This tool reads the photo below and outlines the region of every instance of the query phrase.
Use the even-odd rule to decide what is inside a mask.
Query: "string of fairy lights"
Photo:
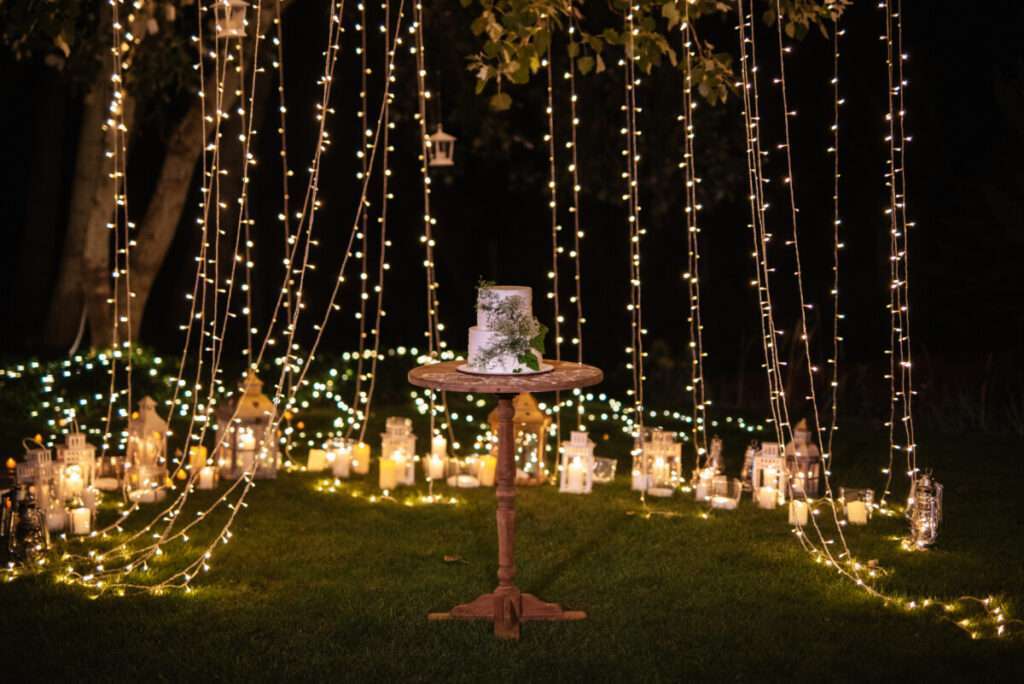
[[[582,241],[584,237],[580,212],[580,196],[581,188],[577,148],[579,119],[577,108],[576,71],[575,57],[567,47],[568,65],[563,78],[569,82],[570,137],[566,144],[570,154],[570,160],[567,167],[572,183],[572,204],[569,209],[573,224],[573,247],[569,255],[574,261],[573,284],[573,293],[568,301],[575,306],[575,334],[571,342],[576,346],[576,363],[584,363],[583,328],[586,321],[584,316],[582,290]],[[577,34],[574,16],[570,16],[568,30],[570,45]],[[577,410],[577,429],[584,429],[582,410]],[[581,391],[577,389],[573,394],[578,397]]]
[[[548,155],[548,186],[551,239],[551,270],[547,273],[551,288],[546,297],[552,301],[552,326],[555,361],[562,362],[561,350],[563,340],[561,332],[561,326],[564,320],[560,308],[560,290],[559,261],[564,249],[560,244],[559,234],[563,230],[559,220],[556,148],[556,134],[554,114],[554,82],[551,48],[549,43],[546,56],[542,60],[541,65],[545,72],[546,96],[545,116],[546,130],[543,139]],[[556,392],[555,430],[556,454],[561,450],[562,425],[561,421],[562,411],[561,392]],[[547,18],[549,29],[551,20]]]
[[[692,404],[692,441],[695,452],[695,473],[704,467],[707,455],[706,410],[709,403],[706,397],[703,367],[706,354],[704,350],[700,292],[700,230],[698,217],[701,206],[697,194],[697,189],[700,179],[697,174],[694,148],[695,128],[694,119],[696,104],[693,99],[693,61],[695,46],[688,2],[683,2],[683,21],[681,27],[683,77],[684,81],[682,111],[680,117],[683,133],[683,160],[680,165],[684,173],[684,209],[687,237],[687,271],[684,275],[688,285],[689,312],[688,317],[691,374],[689,388]]]

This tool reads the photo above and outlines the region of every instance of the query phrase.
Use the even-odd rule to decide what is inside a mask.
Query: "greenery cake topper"
[[[495,282],[481,279],[477,288],[477,306],[479,310],[489,314],[493,332],[497,333],[497,339],[493,344],[480,348],[476,362],[485,368],[489,367],[497,358],[507,355],[512,355],[523,365],[535,371],[540,370],[540,363],[533,350],[542,355],[548,328],[535,318],[524,313],[521,298],[517,296],[505,298],[498,297],[491,288],[495,287]]]

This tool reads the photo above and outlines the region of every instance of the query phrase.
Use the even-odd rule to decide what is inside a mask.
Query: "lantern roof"
[[[218,410],[218,417],[223,420],[230,420],[233,416],[237,419],[247,422],[272,418],[276,413],[276,408],[272,401],[262,392],[263,383],[254,370],[250,369],[247,374],[243,384],[243,391],[240,397],[233,397],[222,404]]]
[[[157,403],[151,397],[147,395],[139,403],[139,409],[137,414],[129,423],[129,432],[131,433],[147,435],[153,433],[158,433],[162,436],[166,435],[168,428],[168,424],[161,418],[156,410]]]
[[[456,137],[444,131],[442,125],[438,124],[436,131],[428,137],[433,143],[442,142],[453,142],[457,140]]]

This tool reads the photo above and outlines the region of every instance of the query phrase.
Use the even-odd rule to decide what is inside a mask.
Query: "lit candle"
[[[763,486],[758,490],[757,501],[758,507],[764,509],[773,509],[777,506],[778,500],[778,491],[775,487],[767,486]]]
[[[428,461],[428,478],[435,481],[443,479],[446,470],[444,457],[435,452]]]
[[[65,470],[64,485],[64,496],[68,498],[81,495],[83,490],[84,485],[81,470],[78,466],[70,466]]]
[[[6,461],[6,465],[7,469],[11,471],[15,470],[17,465],[16,461],[13,457],[9,457]]]
[[[706,468],[700,472],[698,482],[694,489],[695,497],[695,501],[707,501],[711,495],[712,484],[714,476],[714,469]]]
[[[348,478],[350,475],[350,471],[352,463],[352,446],[347,443],[336,451],[335,459],[332,465],[332,471],[334,476],[340,478]]]
[[[663,486],[667,484],[671,484],[670,479],[670,470],[669,465],[662,456],[655,459],[652,469],[652,479],[654,484]]]
[[[197,489],[202,490],[211,490],[214,488],[215,474],[215,469],[211,466],[204,466],[199,471]]]
[[[863,501],[851,501],[846,504],[847,518],[850,524],[859,525],[864,525],[868,524],[869,512],[867,504]]]
[[[193,471],[197,471],[206,466],[207,456],[207,451],[206,446],[191,446],[189,449],[189,459],[190,465]]]
[[[737,501],[734,499],[726,496],[714,495],[710,500],[712,508],[727,510],[735,510],[737,507]]]
[[[326,456],[326,452],[321,449],[310,449],[309,451],[307,463],[307,471],[312,472],[320,472],[326,469],[327,465]]]
[[[67,516],[64,507],[56,507],[47,511],[46,520],[48,530],[52,532],[60,532],[65,530],[67,523]]]
[[[795,499],[790,501],[788,519],[790,524],[802,526],[807,525],[809,509],[807,502]]]
[[[94,484],[95,488],[102,491],[114,491],[120,488],[120,483],[116,477],[99,477],[95,479]]]
[[[370,449],[369,445],[363,442],[358,442],[353,449],[353,454],[351,466],[352,470],[357,474],[364,475],[368,473],[370,464]]]
[[[83,507],[71,509],[71,533],[75,535],[85,535],[91,533],[91,512],[88,507]]]
[[[447,456],[447,442],[446,438],[440,435],[435,435],[432,440],[431,449],[431,455],[443,459]]]
[[[379,460],[379,485],[382,490],[392,490],[396,488],[398,484],[399,468],[399,463],[392,459],[382,459]]]
[[[255,436],[251,429],[246,428],[239,433],[237,447],[240,450],[254,450],[256,447],[256,443]]]
[[[567,480],[567,491],[577,493],[584,493],[585,468],[578,458],[574,458],[568,467]]]
[[[479,464],[478,477],[479,481],[482,486],[495,486],[495,481],[497,458],[488,455],[479,459]]]
[[[646,490],[649,477],[645,475],[638,469],[634,469],[632,472],[631,483],[631,489],[634,491],[642,491]]]

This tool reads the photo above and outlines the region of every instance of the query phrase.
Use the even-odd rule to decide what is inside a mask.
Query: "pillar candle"
[[[568,468],[567,487],[567,491],[578,493],[584,493],[585,469],[579,459],[573,459]]]
[[[207,456],[207,450],[205,446],[191,446],[189,449],[189,461],[193,472],[199,471],[201,469],[206,466]]]
[[[757,499],[758,507],[764,509],[773,509],[777,506],[778,500],[778,492],[775,487],[767,486],[763,486],[758,490]]]
[[[398,475],[399,463],[391,459],[379,459],[379,485],[382,490],[392,490],[396,488],[398,483]]]
[[[868,509],[867,504],[863,501],[851,501],[846,504],[847,515],[848,523],[856,525],[866,525],[868,522]]]
[[[321,449],[310,449],[309,451],[307,463],[307,471],[312,472],[320,472],[326,469],[327,465],[326,456],[326,452]]]
[[[364,475],[368,473],[370,464],[370,449],[369,445],[363,442],[358,442],[353,448],[351,468],[357,474]]]
[[[212,466],[204,466],[199,471],[197,489],[202,490],[211,490],[214,488],[215,470]]]
[[[435,452],[428,460],[428,476],[430,480],[438,481],[444,479],[446,469],[444,457]]]
[[[75,535],[85,535],[91,533],[91,511],[86,507],[71,509],[71,533]]]
[[[479,465],[478,478],[482,486],[495,486],[495,479],[497,459],[492,456],[484,456],[479,459]]]
[[[726,496],[714,495],[710,500],[712,508],[726,510],[735,510],[737,507],[737,501],[734,499]]]
[[[808,506],[807,502],[800,500],[791,500],[789,507],[789,524],[804,526],[808,521]]]
[[[347,445],[342,447],[336,452],[336,456],[332,466],[332,472],[335,477],[347,479],[350,475],[350,471],[352,463],[352,447]]]
[[[433,437],[431,447],[431,454],[436,457],[443,459],[447,456],[447,440],[443,436],[437,435]]]
[[[695,488],[695,501],[706,501],[711,497],[714,474],[714,470],[705,468],[700,472],[698,482]]]
[[[65,473],[64,482],[64,489],[63,493],[66,498],[71,498],[82,494],[84,484],[81,472],[77,467],[69,468]]]
[[[67,523],[67,515],[65,510],[62,506],[58,506],[47,511],[46,518],[47,529],[52,532],[61,532],[65,530]]]
[[[647,489],[648,477],[638,469],[632,471],[631,488],[634,491],[643,491]]]

